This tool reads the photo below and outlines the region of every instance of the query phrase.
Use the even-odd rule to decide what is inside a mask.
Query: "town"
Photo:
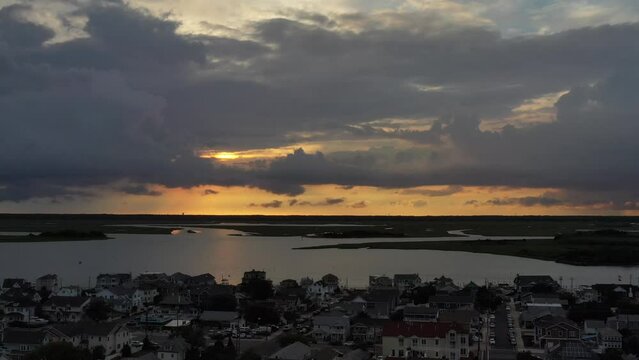
[[[500,359],[535,360],[636,359],[639,349],[639,314],[638,287],[620,277],[618,283],[572,287],[545,275],[517,275],[511,283],[459,284],[445,276],[423,280],[418,273],[370,276],[368,288],[347,288],[334,274],[327,274],[320,279],[286,279],[274,285],[263,270],[246,271],[239,285],[231,285],[208,274],[192,276],[184,274],[144,273],[134,276],[128,273],[99,274],[94,287],[63,286],[56,274],[43,275],[33,281],[17,278],[4,278],[0,292],[0,360],[58,359],[223,360],[303,360]]]

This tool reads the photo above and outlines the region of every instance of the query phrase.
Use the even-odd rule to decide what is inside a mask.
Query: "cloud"
[[[205,189],[203,193],[203,195],[215,195],[219,194],[219,191],[212,189]]]
[[[452,185],[442,189],[407,189],[400,192],[401,194],[414,195],[420,195],[433,197],[446,196],[461,192],[463,191],[463,187],[456,185]]]
[[[148,196],[159,196],[163,194],[160,191],[154,190],[144,185],[136,184],[122,186],[118,189],[125,193],[133,195]]]
[[[305,200],[301,200],[293,199],[288,202],[289,206],[332,206],[342,204],[347,200],[344,198],[327,198],[321,201],[313,202]]]
[[[356,208],[358,209],[362,208],[366,208],[368,205],[366,201],[360,201],[351,205],[352,208]]]
[[[411,205],[416,208],[425,207],[428,205],[427,201],[421,200],[414,200],[416,201],[411,201]]]
[[[528,197],[508,198],[495,198],[487,201],[484,203],[488,205],[499,206],[507,206],[518,205],[526,207],[537,206],[553,206],[562,205],[563,201],[555,198],[542,196],[526,196]]]
[[[639,153],[638,133],[639,55],[639,23],[607,24],[601,7],[593,10],[586,24],[604,25],[520,36],[500,32],[503,19],[485,16],[480,9],[454,4],[455,16],[437,19],[442,10],[424,7],[417,11],[358,12],[322,14],[296,13],[260,18],[241,31],[215,36],[185,32],[181,21],[122,3],[89,1],[71,4],[73,11],[58,14],[70,24],[81,18],[81,36],[53,43],[57,31],[36,20],[34,2],[0,8],[0,110],[6,120],[0,123],[0,200],[21,201],[36,198],[93,196],[93,188],[111,186],[117,191],[123,180],[150,190],[155,185],[171,188],[202,186],[248,186],[287,196],[303,195],[306,185],[371,186],[402,189],[424,186],[443,186],[440,190],[405,190],[422,196],[446,196],[460,191],[466,186],[500,186],[562,189],[573,194],[566,204],[613,203],[616,208],[639,201],[636,185],[639,173],[633,154]],[[237,150],[302,146],[307,134],[323,146],[321,151],[306,152],[301,148],[280,158],[247,162],[239,166],[196,156],[205,149]],[[525,104],[535,104],[550,94],[563,94],[554,105],[556,116],[552,119],[549,102],[544,103],[544,116],[550,120],[521,127],[505,126],[494,131],[481,130],[483,121],[514,118]],[[388,123],[392,119],[428,119],[423,129],[396,120],[397,129],[370,125]],[[550,200],[518,199],[519,206],[551,206]],[[339,150],[331,150],[329,143],[343,145]]]
[[[271,200],[273,201],[258,204],[254,203],[249,204],[249,207],[253,207],[272,208],[279,208],[283,205],[283,201],[277,200]]]

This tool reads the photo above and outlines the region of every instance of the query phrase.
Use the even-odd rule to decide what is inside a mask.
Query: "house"
[[[242,284],[247,284],[252,281],[255,280],[266,280],[266,272],[264,271],[258,271],[254,269],[253,270],[245,272],[244,273],[242,280]]]
[[[393,287],[393,280],[389,277],[384,275],[380,276],[374,275],[373,276],[369,276],[369,288],[386,288]]]
[[[426,304],[422,304],[418,305],[406,305],[403,310],[404,321],[409,323],[418,322],[436,322],[438,318],[439,313],[439,309],[427,306]]]
[[[541,288],[545,290],[556,290],[560,289],[560,285],[551,277],[547,275],[517,275],[514,281],[516,287],[518,292],[521,293],[531,292],[531,290]]]
[[[81,322],[55,325],[52,327],[60,333],[65,335],[74,346],[92,350],[97,347],[102,346],[105,350],[107,356],[122,352],[123,345],[130,345],[130,332],[123,322],[103,322],[99,323],[90,321],[83,321]]]
[[[0,297],[0,309],[3,309],[5,314],[5,319],[9,321],[19,321],[30,322],[35,316],[35,311],[37,306],[41,300],[41,297],[38,292],[31,288],[12,287],[5,291]]]
[[[307,345],[298,341],[283,348],[271,355],[268,359],[273,360],[307,360],[311,358],[312,353],[311,348]]]
[[[168,295],[163,298],[158,305],[159,310],[163,313],[169,313],[173,314],[178,313],[187,313],[191,312],[193,305],[188,295],[176,294],[171,294],[173,295]]]
[[[54,341],[58,341],[66,337],[63,335],[49,328],[30,329],[18,328],[7,328],[3,330],[1,342],[8,352],[8,358],[15,359],[19,359],[24,355],[35,350],[41,346]]]
[[[470,357],[469,336],[468,330],[463,328],[460,324],[439,322],[426,322],[416,323],[394,322],[385,326],[383,331],[382,348],[382,352],[384,357],[392,359],[411,358],[446,359],[451,360],[466,359]]]
[[[618,331],[611,328],[605,327],[598,330],[599,336],[599,343],[603,350],[608,349],[622,349],[622,342],[623,338],[622,334]]]
[[[575,296],[575,301],[577,304],[593,302],[599,303],[602,302],[602,296],[600,292],[596,289],[591,286],[580,286],[577,290]]]
[[[350,335],[350,318],[345,314],[338,312],[328,312],[324,313],[321,313],[313,317],[313,336],[317,341],[321,341],[335,343],[343,343]]]
[[[327,301],[334,292],[335,288],[327,286],[324,282],[320,280],[307,287],[306,290],[307,297],[317,302],[322,302]]]
[[[214,276],[208,273],[204,273],[204,274],[197,275],[190,278],[186,280],[186,285],[189,286],[211,286],[216,284],[216,280]]]
[[[68,297],[72,297],[81,296],[82,294],[82,289],[78,286],[65,286],[67,287],[62,287],[60,288],[51,295],[55,296]]]
[[[2,292],[12,288],[29,288],[30,286],[29,282],[23,279],[19,278],[7,278],[3,280],[2,288],[0,292]]]
[[[98,288],[109,288],[123,285],[128,282],[132,280],[131,274],[123,273],[118,273],[114,274],[98,274],[96,286]]]
[[[161,360],[183,360],[186,358],[186,354],[189,348],[188,343],[181,337],[170,337],[158,345],[160,346],[157,351],[157,358]]]
[[[325,275],[321,278],[321,280],[326,286],[335,290],[339,287],[339,278],[335,275],[330,273]]]
[[[534,343],[542,347],[552,347],[562,342],[580,340],[580,329],[577,324],[570,320],[562,317],[554,316],[546,316],[535,321],[535,332]]]
[[[343,360],[367,360],[371,359],[372,355],[371,353],[365,350],[359,349],[355,349],[344,354],[341,358]]]
[[[627,329],[633,331],[639,331],[639,314],[618,314],[607,318],[606,322],[606,326],[618,330],[623,329]]]
[[[170,280],[171,281],[176,284],[181,285],[185,285],[187,282],[191,277],[192,276],[179,272],[177,272],[169,276]]]
[[[43,289],[49,292],[54,292],[58,290],[59,286],[58,280],[58,276],[55,274],[47,274],[36,279],[36,284],[35,289],[39,290]]]
[[[58,322],[77,322],[81,320],[83,316],[85,308],[86,308],[92,299],[88,297],[76,296],[73,297],[69,296],[51,296],[42,306],[42,312],[50,320]]]
[[[354,342],[361,344],[381,344],[383,329],[386,324],[390,322],[390,320],[382,319],[374,319],[364,316],[358,316],[352,320],[351,329],[351,335]]]
[[[442,274],[442,276],[433,280],[432,285],[437,289],[435,290],[439,293],[448,294],[456,292],[460,290],[460,288],[456,285],[454,283],[452,279],[444,276]]]
[[[372,318],[377,318],[388,319],[395,309],[397,305],[399,294],[398,290],[394,288],[374,288],[365,293],[363,293],[350,300],[350,303],[346,304],[351,313],[356,314],[363,312],[367,314]]]
[[[421,284],[421,279],[418,274],[395,274],[393,279],[394,287],[398,288],[401,293],[405,291],[413,288]]]
[[[481,325],[481,314],[475,310],[456,309],[454,310],[440,310],[438,320],[442,322],[446,322],[462,324],[466,328],[472,328],[479,329]]]
[[[436,295],[429,297],[429,306],[441,309],[463,309],[470,310],[474,309],[474,298],[469,295]]]
[[[132,311],[141,309],[144,307],[145,301],[144,291],[137,289],[120,286],[115,286],[117,287],[105,288],[96,293],[96,297],[104,300],[113,306],[116,311],[127,313]]]
[[[575,340],[563,342],[549,348],[546,351],[545,359],[550,360],[594,360],[599,358],[594,352],[584,345],[581,341]]]

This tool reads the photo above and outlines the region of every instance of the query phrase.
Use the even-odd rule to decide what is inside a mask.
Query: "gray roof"
[[[622,338],[622,334],[618,331],[614,329],[607,327],[603,327],[598,330],[600,336],[605,337],[615,337]]]
[[[83,335],[106,336],[124,327],[123,322],[105,322],[81,321],[83,322],[64,324],[57,324],[52,327],[69,337]]]
[[[159,352],[180,353],[185,353],[188,349],[188,345],[186,341],[181,337],[170,337],[164,341],[159,344],[160,346],[158,350]]]
[[[429,298],[429,303],[447,303],[468,304],[473,304],[474,302],[472,296],[464,295],[434,295]]]
[[[587,328],[591,328],[598,329],[606,327],[605,322],[601,320],[600,320],[586,319],[588,320],[584,320],[584,327]]]
[[[313,317],[313,323],[316,325],[326,325],[330,326],[335,325],[350,324],[350,318],[344,314],[337,312],[331,313],[322,313],[317,315]]]
[[[371,358],[371,354],[367,351],[360,349],[356,349],[345,354],[342,359],[345,360],[367,360]]]
[[[416,315],[434,315],[438,313],[439,309],[421,305],[408,305],[404,307],[403,313],[405,316]]]
[[[548,307],[541,306],[537,307],[531,307],[521,313],[521,321],[533,321],[539,318],[546,316],[562,316],[562,317],[566,316],[566,311],[559,307]]]
[[[302,360],[310,356],[311,352],[311,348],[308,346],[300,342],[296,342],[283,348],[270,356],[271,359],[296,360]]]
[[[599,358],[580,341],[567,341],[549,350],[549,355],[548,353],[547,359],[552,360],[588,360],[595,359]]]

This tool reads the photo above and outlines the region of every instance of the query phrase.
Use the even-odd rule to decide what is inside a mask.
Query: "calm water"
[[[293,247],[346,242],[387,241],[391,239],[314,239],[294,237],[276,237],[228,236],[238,231],[217,229],[197,229],[198,234],[189,234],[184,231],[173,235],[115,235],[112,240],[44,243],[0,243],[0,277],[24,277],[32,280],[46,273],[58,273],[64,285],[75,284],[86,286],[95,283],[96,274],[106,272],[127,272],[138,273],[148,271],[172,273],[177,271],[193,274],[208,272],[220,279],[224,276],[231,283],[239,282],[244,271],[252,269],[266,270],[268,277],[275,281],[290,278],[298,279],[307,275],[316,279],[329,272],[338,275],[344,284],[351,286],[366,286],[370,274],[419,273],[424,280],[443,275],[451,277],[457,282],[512,281],[516,274],[548,274],[558,279],[562,276],[564,286],[569,287],[572,277],[574,286],[599,282],[617,282],[620,275],[627,283],[632,275],[635,282],[639,279],[639,267],[581,267],[507,256],[424,250],[339,250],[335,249],[317,250],[292,250]],[[413,239],[418,240],[467,239],[467,238],[443,238]]]

